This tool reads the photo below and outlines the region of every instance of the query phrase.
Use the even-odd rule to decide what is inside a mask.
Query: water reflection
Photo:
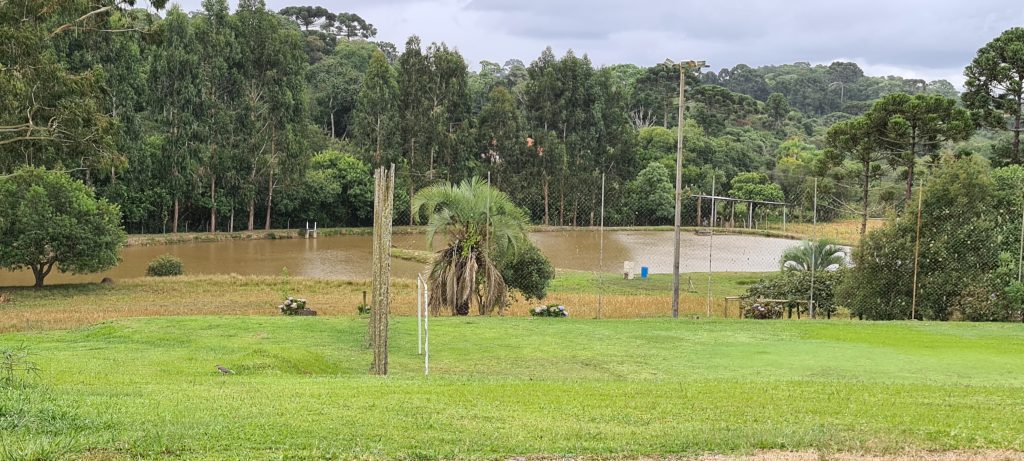
[[[168,245],[126,247],[122,253],[123,262],[114,269],[100,274],[78,275],[54,273],[47,278],[47,284],[101,280],[104,276],[119,279],[143,276],[148,262],[161,254],[168,253],[182,259],[188,274],[214,274],[277,275],[286,267],[289,273],[296,276],[342,279],[367,279],[370,274],[372,239],[366,235],[345,235],[315,239],[263,240],[246,240]],[[603,271],[621,272],[623,261],[630,260],[650,268],[651,273],[670,273],[672,263],[672,233],[664,231],[605,231]],[[794,241],[754,236],[716,235],[713,239],[714,254],[712,268],[716,271],[772,271],[777,269],[780,256]],[[529,236],[557,268],[594,271],[601,270],[599,232],[588,229],[534,233]],[[682,237],[681,269],[684,273],[708,271],[710,237],[684,233]],[[393,275],[397,277],[412,278],[423,268],[421,263],[392,258]],[[425,235],[394,235],[393,243],[396,247],[419,250],[426,250]],[[31,274],[26,272],[15,273],[0,271],[0,286],[32,284]]]

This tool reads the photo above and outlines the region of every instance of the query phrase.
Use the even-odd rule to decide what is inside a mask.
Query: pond
[[[367,235],[343,235],[315,239],[259,240],[237,240],[167,245],[125,247],[122,253],[122,263],[105,273],[75,276],[54,271],[47,279],[46,284],[97,281],[106,276],[116,280],[144,276],[147,263],[159,255],[168,253],[182,259],[188,274],[279,275],[284,267],[294,276],[340,279],[369,279],[371,259],[371,237]],[[648,266],[651,273],[672,273],[672,231],[605,231],[603,266],[600,257],[600,233],[595,230],[568,230],[531,233],[530,237],[557,268],[590,271],[621,272],[624,260],[635,261],[641,266]],[[764,272],[777,270],[779,258],[785,249],[798,243],[791,240],[743,235],[716,235],[712,237],[686,232],[682,234],[681,272],[707,272],[709,263],[709,246],[712,251],[711,263],[714,271],[739,271]],[[395,277],[412,278],[424,267],[421,263],[392,258],[392,270]],[[424,235],[406,234],[393,236],[393,246],[407,249],[426,250]],[[0,271],[0,286],[29,285],[33,282],[30,273]]]

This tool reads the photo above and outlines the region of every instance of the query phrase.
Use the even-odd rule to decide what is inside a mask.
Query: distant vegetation
[[[11,44],[0,51],[0,154],[0,175],[24,164],[66,170],[122,209],[124,227],[134,233],[280,228],[312,219],[327,227],[368,225],[370,217],[369,168],[385,163],[397,163],[396,223],[410,223],[410,197],[419,189],[442,179],[454,182],[490,174],[493,185],[515,197],[533,223],[586,226],[597,223],[601,174],[607,175],[606,221],[607,225],[670,224],[679,67],[665,62],[644,68],[629,63],[595,67],[584,54],[547,49],[529,63],[514,59],[469,66],[458,52],[443,43],[424,44],[414,36],[401,46],[373,40],[378,30],[357,14],[301,5],[269,12],[260,1],[242,0],[232,12],[226,0],[209,1],[192,15],[174,7],[160,15],[110,2],[42,2],[19,0],[0,5],[0,32]],[[962,101],[950,82],[868,76],[853,62],[752,67],[743,64],[689,75],[684,183],[691,192],[711,193],[713,180],[719,195],[790,202],[793,220],[810,221],[810,183],[819,179],[819,220],[885,215],[903,207],[915,179],[928,174],[915,166],[942,152],[967,152],[1003,163],[1019,163],[1020,85],[1012,79],[1021,73],[1009,52],[1020,46],[1024,32],[1013,28],[982,49],[967,69],[967,91]],[[913,126],[918,104],[926,108],[939,125],[923,127],[927,139],[893,138],[894,131]],[[746,173],[764,174],[764,189],[737,188]],[[763,208],[757,219],[780,219],[778,210]],[[696,202],[687,201],[685,215],[694,222]],[[889,140],[884,143],[856,144],[851,139]]]

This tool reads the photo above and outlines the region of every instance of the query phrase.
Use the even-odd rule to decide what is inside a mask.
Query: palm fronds
[[[422,189],[414,196],[411,204],[416,222],[426,222],[428,244],[432,247],[437,234],[446,236],[447,246],[439,251],[430,268],[429,281],[432,290],[431,311],[436,314],[446,307],[455,315],[468,315],[471,305],[476,304],[480,314],[489,314],[497,308],[502,313],[507,301],[508,288],[494,262],[493,255],[513,253],[526,239],[527,220],[526,213],[512,202],[506,194],[493,188],[477,177],[454,184],[444,182]]]
[[[816,271],[836,270],[847,265],[847,250],[829,240],[818,240],[816,241],[803,241],[799,245],[791,247],[784,252],[780,260],[782,270],[801,271],[810,271],[812,267]]]

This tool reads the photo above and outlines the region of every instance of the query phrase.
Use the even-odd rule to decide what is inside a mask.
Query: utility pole
[[[680,250],[681,242],[680,235],[681,213],[682,183],[683,133],[685,118],[685,79],[686,69],[695,68],[699,69],[708,67],[704,61],[693,61],[679,62],[680,79],[679,84],[679,105],[678,110],[675,191],[674,236],[673,279],[673,290],[672,313],[673,318],[678,318],[679,310],[680,284]]]

